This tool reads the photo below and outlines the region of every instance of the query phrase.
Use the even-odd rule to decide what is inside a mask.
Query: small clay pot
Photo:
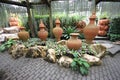
[[[25,31],[25,28],[24,27],[20,27],[20,32],[18,34],[19,39],[23,41],[26,41],[30,38],[29,33],[30,32]]]
[[[68,48],[71,49],[75,50],[79,50],[82,45],[82,43],[80,39],[78,39],[78,37],[79,33],[71,33],[70,36],[71,36],[70,39],[66,42],[68,43],[66,43]]]

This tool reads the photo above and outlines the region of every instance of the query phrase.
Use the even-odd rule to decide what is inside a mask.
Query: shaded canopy
[[[49,7],[50,2],[53,1],[76,1],[74,0],[29,0],[30,4],[32,5],[43,4],[47,4]],[[1,0],[0,2],[3,3],[12,4],[20,6],[22,6],[26,7],[26,0]],[[120,0],[95,0],[96,5],[101,2],[120,2]],[[89,0],[87,1],[91,1],[93,0]]]

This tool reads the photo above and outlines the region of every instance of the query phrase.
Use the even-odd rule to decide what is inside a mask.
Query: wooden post
[[[48,7],[49,7],[49,17],[50,29],[50,37],[53,38],[53,34],[52,29],[53,31],[53,25],[52,16],[51,3],[50,3]]]
[[[27,9],[28,17],[28,24],[30,28],[31,36],[31,37],[35,37],[35,33],[34,28],[32,22],[31,13],[30,9],[30,5],[29,0],[26,0]]]

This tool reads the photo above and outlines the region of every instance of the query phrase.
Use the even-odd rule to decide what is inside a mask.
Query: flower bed
[[[78,71],[83,75],[87,75],[89,71],[90,66],[95,65],[100,65],[102,61],[100,60],[103,56],[104,55],[105,55],[106,48],[103,46],[99,44],[94,44],[90,45],[86,44],[83,40],[82,43],[82,47],[78,50],[69,50],[66,45],[66,40],[61,40],[63,41],[56,42],[53,40],[41,41],[40,39],[36,38],[31,38],[33,39],[29,39],[27,42],[23,42],[18,40],[12,41],[14,40],[9,40],[1,45],[2,47],[0,47],[0,51],[3,51],[7,49],[9,53],[10,53],[12,57],[16,59],[22,57],[22,56],[32,58],[37,58],[41,57],[45,60],[53,63],[57,63],[61,66],[66,67],[71,67],[73,71],[74,70]],[[3,47],[5,48],[3,50],[2,46]]]

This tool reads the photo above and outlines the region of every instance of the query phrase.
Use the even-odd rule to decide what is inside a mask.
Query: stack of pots
[[[10,17],[9,22],[9,24],[12,28],[12,26],[19,26],[19,22],[17,18],[15,17]]]
[[[106,36],[109,26],[108,27],[109,23],[109,20],[107,19],[101,19],[100,21],[99,19],[98,27],[99,25],[99,30],[98,35],[101,36]]]

